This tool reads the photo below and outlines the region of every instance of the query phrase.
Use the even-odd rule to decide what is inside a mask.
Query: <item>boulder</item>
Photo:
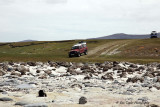
[[[111,74],[106,74],[100,78],[103,80],[112,80],[113,82],[114,79]]]
[[[49,106],[45,103],[33,103],[35,104],[30,104],[23,106],[26,107],[47,107]]]
[[[6,97],[2,97],[1,99],[0,97],[0,101],[13,101],[13,99]]]
[[[39,90],[38,95],[38,97],[47,97],[47,94],[43,91],[45,90]]]
[[[72,87],[70,88],[77,88],[82,89],[82,86],[79,84],[74,84],[70,86]]]
[[[85,97],[81,97],[79,100],[79,104],[86,104],[87,102],[87,98]]]
[[[45,74],[44,74],[39,77],[37,78],[40,79],[47,79],[47,75]]]
[[[125,69],[125,72],[131,73],[135,72],[135,69],[131,68],[127,68],[129,69]]]
[[[23,101],[19,101],[21,102],[16,102],[15,105],[24,106],[24,105],[28,105],[30,103]]]
[[[132,68],[136,68],[139,67],[135,64],[132,64],[128,67]]]
[[[0,70],[0,76],[6,75],[4,74],[6,73],[2,70]]]
[[[26,63],[30,66],[36,66],[36,63],[34,62],[28,62]]]
[[[13,71],[12,70],[11,75],[15,75],[19,77],[21,76],[21,73],[15,72],[17,71]]]
[[[113,70],[124,70],[124,68],[119,65],[115,65],[117,66],[113,67]]]
[[[37,70],[36,73],[40,73],[41,71],[42,70]]]
[[[139,81],[142,82],[144,81],[144,78],[138,77],[134,76],[136,77],[130,78],[128,78],[126,82],[128,83],[129,82],[135,83]]]
[[[120,63],[116,61],[113,61],[113,67],[114,67]]]
[[[45,70],[44,72],[49,75],[52,73],[51,70]]]
[[[71,67],[70,66],[67,70],[67,72],[68,72],[73,75],[76,75],[77,74],[75,69],[74,69]]]
[[[159,105],[154,104],[150,104],[145,107],[160,107]]]

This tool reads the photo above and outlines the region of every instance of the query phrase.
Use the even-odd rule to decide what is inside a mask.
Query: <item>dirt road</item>
[[[119,40],[121,41],[116,41],[107,43],[94,48],[94,49],[88,51],[88,55],[83,57],[93,57],[91,56],[97,57],[103,55],[112,55],[120,53],[119,49],[129,44],[130,42],[131,44],[131,40]]]

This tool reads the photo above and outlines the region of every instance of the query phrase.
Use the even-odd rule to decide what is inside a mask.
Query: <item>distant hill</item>
[[[21,42],[31,42],[36,41],[38,40],[33,40],[27,39],[29,40],[18,41]]]
[[[92,39],[145,39],[150,38],[150,34],[139,35],[135,34],[136,35],[132,34],[118,33],[116,34],[115,34],[107,36],[100,37],[94,38],[89,38]],[[160,38],[160,33],[158,33],[158,38]]]

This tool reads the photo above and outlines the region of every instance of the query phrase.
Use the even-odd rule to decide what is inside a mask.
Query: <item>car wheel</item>
[[[79,52],[77,55],[79,58],[81,56]]]
[[[86,55],[89,53],[87,51],[83,53]]]
[[[73,56],[69,55],[69,59],[70,58]]]

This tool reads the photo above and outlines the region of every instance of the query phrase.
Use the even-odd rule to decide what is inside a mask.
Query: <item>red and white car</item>
[[[69,53],[68,52],[69,57],[71,57],[75,56],[80,57],[82,54],[87,55],[88,49],[86,43],[87,42],[81,42],[83,41],[79,42],[80,43],[76,44],[73,46],[72,47]]]

